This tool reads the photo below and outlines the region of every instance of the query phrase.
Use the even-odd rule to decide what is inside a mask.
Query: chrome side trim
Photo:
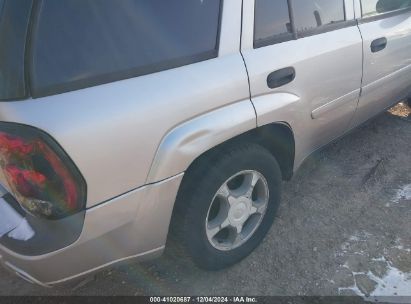
[[[314,110],[311,115],[313,119],[318,119],[323,116],[332,111],[337,109],[342,106],[346,105],[346,103],[350,103],[355,98],[359,99],[360,95],[360,89],[358,89],[341,97],[330,102]]]
[[[374,81],[363,86],[363,90],[369,90],[371,91],[380,87],[386,83],[389,83],[390,81],[394,81],[398,78],[402,77],[411,72],[411,64],[408,65],[403,67],[397,70]]]

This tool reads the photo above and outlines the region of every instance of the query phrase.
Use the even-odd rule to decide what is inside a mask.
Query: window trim
[[[39,89],[35,89],[34,82],[34,42],[38,33],[39,18],[43,4],[43,0],[39,0],[33,9],[30,21],[29,33],[26,46],[27,51],[26,56],[26,70],[28,74],[27,78],[28,90],[33,99],[41,98],[61,94],[80,90],[120,81],[131,79],[143,76],[157,73],[202,62],[213,59],[218,58],[219,54],[223,11],[225,0],[219,0],[219,11],[216,40],[214,49],[197,54],[178,58],[130,69],[98,75],[97,76],[50,86]]]
[[[407,8],[400,9],[384,13],[371,16],[365,16],[364,18],[363,12],[363,8],[362,1],[360,1],[361,13],[361,18],[358,19],[358,22],[361,24],[367,23],[380,20],[385,19],[404,14],[411,12],[411,6]]]
[[[357,25],[357,24],[356,20],[352,19],[354,20],[346,20],[338,22],[327,24],[322,26],[298,33],[298,38],[303,38],[311,36],[325,33],[345,28],[350,27]]]
[[[263,39],[257,40],[259,41],[254,41],[253,46],[254,44],[254,49],[255,49],[285,42],[293,40],[295,40],[294,34],[292,33],[283,33],[285,34],[281,34]]]
[[[346,5],[345,1],[343,0],[344,14],[345,20],[333,23],[320,26],[309,30],[303,31],[297,31],[295,23],[295,19],[294,8],[295,5],[294,0],[287,0],[288,4],[292,33],[284,33],[283,37],[278,38],[276,36],[262,40],[258,41],[254,41],[254,49],[256,49],[281,43],[304,38],[325,33],[345,28],[351,27],[357,25],[357,21],[355,19],[347,20],[347,16]],[[254,39],[255,37],[255,10],[254,12]],[[256,4],[257,0],[254,0]]]

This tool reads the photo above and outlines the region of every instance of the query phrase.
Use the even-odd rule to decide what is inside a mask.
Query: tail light
[[[84,209],[85,203],[85,182],[78,170],[64,152],[48,135],[34,128],[6,123],[0,123],[0,170],[12,193],[23,209],[35,216],[50,219],[59,219],[76,213]]]

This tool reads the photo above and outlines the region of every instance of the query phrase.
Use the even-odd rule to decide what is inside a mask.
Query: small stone
[[[370,264],[370,269],[372,273],[376,276],[380,278],[383,278],[387,273],[388,271],[387,262],[377,261]]]
[[[394,267],[403,272],[407,272],[405,273],[411,272],[411,254],[410,254],[406,252],[400,252],[400,254],[396,256],[392,256],[391,254],[390,261],[392,262],[393,266]]]
[[[356,275],[355,278],[357,285],[357,286],[360,290],[365,296],[370,296],[370,294],[374,291],[377,286],[377,283],[369,278],[368,276],[361,274],[360,275]]]
[[[354,277],[352,273],[352,272],[345,268],[344,268],[337,271],[333,278],[333,280],[338,287],[347,288],[354,285]]]
[[[317,246],[316,248],[315,246],[313,249],[314,252],[317,252],[318,250]]]
[[[369,261],[368,260],[365,256],[358,254],[354,254],[349,257],[346,263],[350,270],[354,272],[367,272],[368,270],[368,265]]]

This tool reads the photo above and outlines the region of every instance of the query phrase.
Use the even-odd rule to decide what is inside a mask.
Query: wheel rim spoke
[[[207,234],[209,238],[213,238],[221,231],[226,228],[230,225],[230,223],[227,217],[220,217],[222,218],[218,218],[210,222],[209,223],[207,227]]]
[[[232,194],[229,188],[228,187],[227,183],[226,182],[225,184],[221,186],[221,187],[217,193],[218,196],[219,194],[219,196],[228,200],[229,198]]]
[[[246,197],[251,199],[255,187],[257,183],[260,179],[260,177],[257,173],[253,171],[247,176],[246,191],[245,195]]]
[[[243,228],[243,224],[238,224],[235,228],[238,235],[241,234]]]
[[[257,204],[259,205],[254,204],[251,208],[251,215],[256,214],[263,214],[266,210],[266,204]]]
[[[243,236],[239,233],[237,234],[236,234],[232,243],[234,246],[240,244],[243,240],[244,239]]]
[[[207,234],[209,238],[213,238],[221,231],[221,227],[219,226],[212,226],[214,227],[209,227],[207,230]]]

